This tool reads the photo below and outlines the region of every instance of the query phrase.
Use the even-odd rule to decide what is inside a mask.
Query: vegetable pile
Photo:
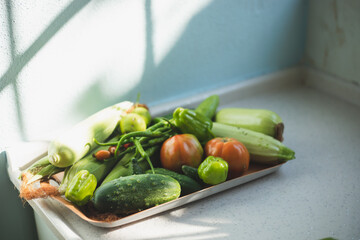
[[[280,117],[270,110],[237,108],[225,108],[218,111],[219,99],[218,95],[212,95],[199,104],[197,109],[177,108],[170,117],[151,117],[148,107],[143,104],[123,102],[107,108],[96,113],[78,124],[72,129],[50,143],[47,155],[21,173],[22,184],[19,197],[28,200],[36,198],[60,195],[84,211],[90,208],[97,212],[124,215],[134,213],[155,206],[244,175],[251,164],[260,164],[275,165],[295,158],[295,152],[281,143],[284,126]],[[45,183],[59,173],[64,174],[58,187]],[[40,182],[40,188],[33,185]]]

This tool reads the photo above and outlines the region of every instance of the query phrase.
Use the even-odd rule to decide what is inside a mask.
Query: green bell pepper
[[[212,126],[212,122],[209,118],[202,114],[198,112],[180,107],[174,110],[173,117],[176,128],[177,127],[180,129],[182,133],[187,133],[195,135],[200,142],[200,143],[204,144],[211,139],[215,137],[211,130]]]
[[[200,165],[198,168],[198,174],[201,179],[206,183],[208,184],[215,185],[223,182],[226,181],[228,173],[228,163],[220,157],[208,156]]]
[[[75,174],[75,175],[70,182],[66,188],[65,197],[76,205],[81,206],[85,205],[90,199],[92,197],[97,185],[97,181],[96,177],[92,174],[88,173],[90,172],[86,170],[82,170]]]

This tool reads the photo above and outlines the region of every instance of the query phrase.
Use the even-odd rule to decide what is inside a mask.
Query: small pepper
[[[201,179],[206,183],[208,184],[215,185],[223,182],[226,181],[228,172],[228,163],[220,157],[208,156],[200,165],[198,168],[198,174]]]
[[[211,131],[212,126],[212,122],[209,118],[202,114],[192,110],[188,109],[180,108],[180,107],[175,110],[173,114],[173,118],[175,122],[175,126],[179,128],[182,132],[183,133],[187,133],[195,135],[199,141],[203,144],[215,137],[213,133]]]
[[[86,170],[82,170],[75,174],[75,175],[68,185],[67,189],[66,187],[65,197],[76,205],[81,206],[85,205],[90,199],[92,196],[95,190],[97,185],[97,181],[95,176],[94,175],[89,173],[90,172]]]

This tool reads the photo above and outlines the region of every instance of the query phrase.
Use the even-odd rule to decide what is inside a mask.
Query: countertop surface
[[[285,123],[284,144],[296,151],[296,159],[286,163],[276,172],[264,177],[173,210],[120,227],[108,229],[96,227],[83,220],[51,199],[39,200],[31,204],[34,208],[55,231],[60,238],[107,239],[294,239],[318,239],[329,237],[340,239],[360,239],[360,108],[356,105],[347,102],[299,83],[280,86],[251,94],[239,95],[235,101],[226,102],[219,107],[241,107],[270,109],[278,113]],[[16,161],[17,155],[8,149],[9,161]],[[55,225],[60,221],[64,224],[59,226]]]

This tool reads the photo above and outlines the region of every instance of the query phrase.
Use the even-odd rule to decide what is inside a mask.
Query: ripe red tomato
[[[190,134],[180,134],[172,137],[166,140],[163,144],[161,149],[160,154],[161,163],[164,168],[178,172],[181,172],[182,165],[186,165],[198,168],[202,160],[203,154],[203,149],[199,141],[194,135]]]
[[[215,138],[207,142],[205,146],[205,152],[206,156],[211,156],[220,157],[228,162],[229,167],[228,178],[229,179],[241,176],[249,167],[250,156],[248,151],[244,145],[240,142],[233,138],[229,138],[223,137],[225,138]]]

